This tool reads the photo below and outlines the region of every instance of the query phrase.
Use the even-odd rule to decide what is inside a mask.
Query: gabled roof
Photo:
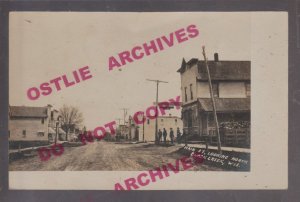
[[[251,106],[250,105],[250,98],[215,98],[216,110],[218,112],[237,112],[250,111]],[[213,108],[211,98],[198,98],[199,104],[200,102],[200,108],[204,111],[208,111],[206,112],[213,111]]]
[[[29,117],[42,118],[46,118],[47,116],[47,107],[37,107],[19,106],[10,106],[9,109],[9,113],[10,117],[22,117],[24,118]]]
[[[63,129],[59,128],[59,134],[66,134],[66,133]]]
[[[211,79],[214,80],[221,80],[219,81],[226,80],[234,81],[243,80],[249,80],[250,82],[251,74],[250,76],[251,66],[251,62],[249,61],[217,61],[219,62],[212,61],[208,61],[209,70],[210,70]],[[198,69],[198,73],[197,77],[198,81],[207,81],[208,79],[205,63],[204,61],[199,61],[198,59],[194,58],[193,58],[184,65],[184,63],[182,63],[181,67],[177,72],[183,73],[184,72],[195,64],[197,64]]]
[[[50,127],[48,127],[48,133],[51,134],[56,134],[56,132],[54,128]]]
[[[56,134],[56,128],[48,127],[48,133],[51,134]],[[62,134],[65,135],[66,133],[62,128],[58,128],[58,134]]]

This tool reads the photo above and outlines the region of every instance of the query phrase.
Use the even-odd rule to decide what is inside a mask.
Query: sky
[[[78,107],[84,116],[84,125],[91,129],[123,117],[123,112],[120,108],[129,108],[128,114],[133,114],[137,111],[144,111],[155,102],[156,84],[145,79],[157,79],[167,81],[159,86],[159,102],[181,95],[180,88],[180,75],[177,71],[180,67],[183,57],[187,60],[194,58],[203,59],[201,46],[205,45],[208,59],[213,59],[213,54],[218,51],[220,60],[251,60],[251,13],[242,13],[236,12],[228,13],[222,12],[214,13],[210,12],[194,13],[109,13],[93,12],[89,13],[67,12],[10,12],[9,35],[9,104],[15,106],[45,106],[50,103],[57,110],[64,104]],[[118,70],[108,71],[108,58],[126,50],[130,50],[135,46],[168,34],[192,24],[196,25],[200,33],[199,36],[166,49],[123,66]],[[42,96],[36,100],[29,100],[26,94],[28,88],[37,87],[42,83],[63,75],[72,76],[72,72],[88,65],[93,77],[68,88],[62,88],[60,92],[54,91],[49,96]],[[180,110],[171,110],[170,114],[180,116]]]

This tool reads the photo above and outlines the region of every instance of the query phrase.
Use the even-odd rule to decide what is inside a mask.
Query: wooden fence
[[[241,128],[239,129],[220,129],[220,134],[222,145],[235,146],[242,146],[249,147],[250,145],[250,128]],[[217,137],[215,128],[209,128],[208,131],[208,139],[210,144],[214,144],[217,143]]]

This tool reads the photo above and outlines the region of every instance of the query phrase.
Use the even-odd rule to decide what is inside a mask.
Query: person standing
[[[176,139],[178,144],[180,144],[181,134],[179,127],[177,127],[177,135]]]
[[[163,128],[163,132],[164,144],[166,144],[166,142],[167,132],[165,128]]]
[[[171,144],[175,143],[174,142],[174,132],[172,128],[170,128],[170,134]]]
[[[161,129],[159,129],[158,134],[159,139],[158,140],[158,144],[160,144],[162,137],[162,133]]]

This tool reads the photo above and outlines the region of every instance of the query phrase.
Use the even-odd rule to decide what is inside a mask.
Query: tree
[[[82,114],[77,107],[64,105],[59,109],[59,113],[62,119],[62,128],[65,130],[66,134],[66,140],[68,140],[68,134],[71,129],[75,129],[75,127],[81,125],[83,122],[83,116]]]

